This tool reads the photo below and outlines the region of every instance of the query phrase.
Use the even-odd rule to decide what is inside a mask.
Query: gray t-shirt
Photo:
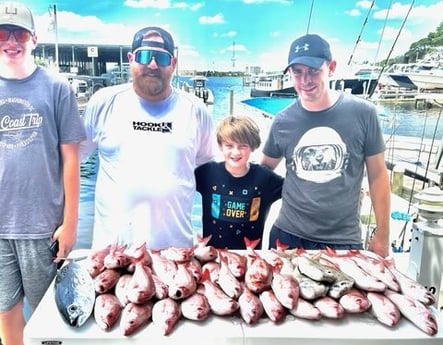
[[[76,98],[67,80],[41,67],[37,68],[29,77],[20,80],[0,78],[0,229],[0,239],[37,239],[49,237],[63,219],[64,197],[62,174],[62,161],[59,144],[80,142],[85,139],[84,129],[79,115]]]
[[[306,111],[297,100],[275,116],[263,153],[273,158],[285,157],[287,170],[282,195],[282,207],[274,225],[287,232],[308,240],[327,243],[361,244],[361,230],[359,224],[359,200],[364,170],[365,158],[384,151],[385,145],[375,106],[369,102],[354,96],[341,94],[336,103],[327,110],[316,112]]]

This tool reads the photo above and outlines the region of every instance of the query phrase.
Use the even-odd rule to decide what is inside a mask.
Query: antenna
[[[57,70],[58,73],[59,69],[59,62],[58,41],[58,32],[57,13],[56,6],[55,4],[53,5],[49,5],[48,11],[49,13],[49,17],[51,18],[51,22],[50,24],[55,33],[55,66]]]
[[[235,41],[233,41],[232,53],[232,57],[231,59],[232,63],[232,67],[235,68],[235,63],[236,59],[235,54]]]

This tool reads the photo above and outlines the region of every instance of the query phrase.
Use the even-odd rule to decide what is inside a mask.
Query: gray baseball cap
[[[20,27],[25,29],[34,34],[35,32],[35,28],[33,16],[29,8],[22,4],[21,3],[8,1],[9,2],[0,2],[0,25],[12,25]]]

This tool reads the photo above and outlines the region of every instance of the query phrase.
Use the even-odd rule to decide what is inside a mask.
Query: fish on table
[[[86,268],[79,263],[73,260],[67,260],[67,263],[59,269],[56,275],[54,285],[54,295],[57,308],[62,317],[70,326],[77,327],[82,327],[89,318],[93,312],[96,296],[94,286],[94,282],[90,274]]]

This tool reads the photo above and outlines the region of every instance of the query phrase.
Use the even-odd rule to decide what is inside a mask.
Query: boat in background
[[[335,70],[335,76],[330,79],[330,86],[332,89],[344,91],[344,92],[360,96],[367,97],[373,93],[377,87],[379,74],[381,70],[381,67],[367,64],[355,64],[357,65],[346,66],[343,71]]]
[[[425,70],[414,72],[409,72],[407,75],[416,87],[421,90],[428,90],[443,89],[443,64],[442,67],[436,67],[429,70]]]
[[[398,64],[394,64],[387,69],[380,80],[380,84],[390,86],[414,90],[418,89],[423,90],[443,89],[443,65],[435,62],[417,62],[419,63]]]
[[[289,73],[277,72],[270,73],[259,74],[256,78],[250,91],[250,97],[296,97],[296,92],[293,86],[291,77],[290,77]]]
[[[250,95],[252,97],[296,97],[297,95],[293,85],[290,73],[274,72],[272,73],[262,74],[257,77],[253,87],[251,88]],[[376,74],[374,69],[359,69],[351,74],[339,74],[339,76],[330,80],[330,86],[332,89],[339,90],[359,96],[367,96],[373,93],[378,83]]]
[[[210,105],[214,104],[214,96],[212,90],[206,86],[208,78],[204,76],[197,76],[199,75],[191,77],[192,86],[186,82],[181,82],[180,88],[185,91],[193,94],[197,97],[203,100],[204,104]]]

